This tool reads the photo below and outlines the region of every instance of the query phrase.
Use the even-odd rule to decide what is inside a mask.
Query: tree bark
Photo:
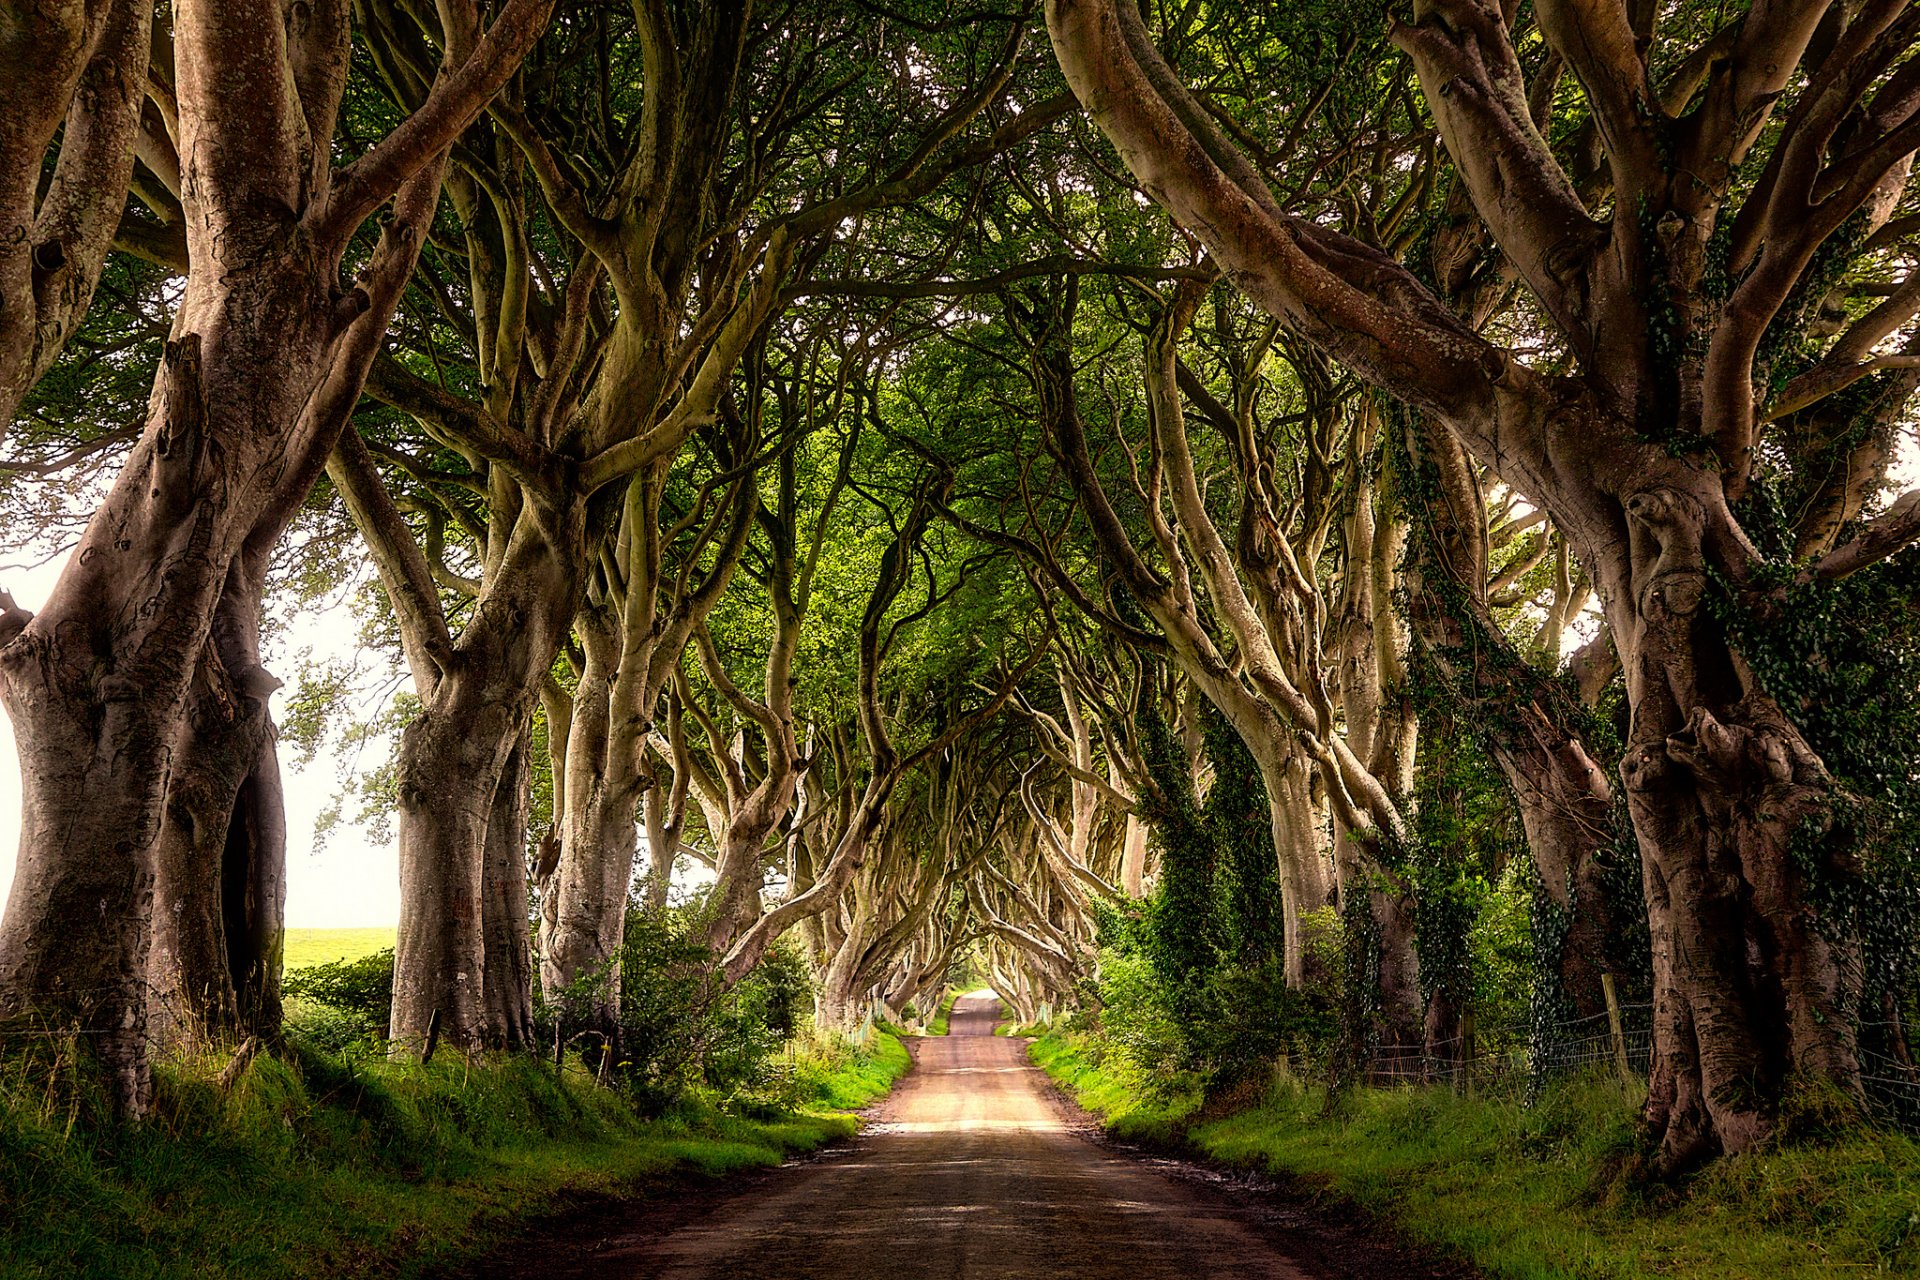
[[[485,1023],[490,1047],[514,1051],[530,1048],[534,1042],[529,904],[526,858],[531,777],[528,740],[523,736],[513,749],[496,788],[486,830],[486,848],[482,879],[482,914]]]
[[[1741,1151],[1771,1133],[1779,1098],[1795,1073],[1859,1099],[1856,1004],[1862,979],[1857,948],[1847,936],[1822,929],[1812,900],[1810,871],[1793,852],[1796,840],[1815,847],[1811,873],[1846,879],[1858,873],[1853,846],[1824,840],[1837,792],[1822,763],[1701,608],[1707,584],[1704,539],[1712,523],[1728,521],[1720,494],[1689,475],[1690,487],[1646,487],[1626,502],[1630,553],[1605,558],[1608,612],[1627,676],[1634,721],[1621,771],[1640,846],[1653,950],[1656,1053],[1646,1115],[1666,1167],[1679,1168],[1716,1153]]]
[[[1127,814],[1125,821],[1121,877],[1121,888],[1130,899],[1139,900],[1146,896],[1145,882],[1148,854],[1148,826],[1133,814]]]
[[[557,510],[526,494],[501,563],[432,687],[423,693],[423,711],[404,731],[397,759],[402,910],[398,934],[391,1036],[396,1053],[422,1048],[436,1010],[442,1040],[469,1053],[508,1039],[507,1029],[494,1023],[486,996],[486,950],[482,911],[490,823],[504,772],[523,736],[535,700],[574,615],[586,541],[584,504],[563,502]]]
[[[1569,738],[1555,752],[1543,748],[1526,751],[1495,750],[1495,755],[1515,796],[1531,856],[1545,892],[1558,909],[1567,913],[1567,932],[1561,946],[1557,972],[1559,992],[1575,1017],[1590,1018],[1606,1011],[1601,976],[1612,968],[1608,961],[1617,944],[1618,915],[1606,889],[1603,859],[1615,823],[1605,776],[1576,739]]]
[[[279,1036],[286,841],[284,803],[267,696],[279,685],[258,663],[258,583],[237,562],[214,627],[214,636],[189,697],[155,853],[155,899],[149,968],[150,1030],[154,1043],[193,1047],[212,1037],[251,1035],[271,1044]]]
[[[152,6],[147,0],[111,0],[107,3],[11,5],[0,39],[0,119],[8,123],[0,135],[0,345],[0,443],[24,397],[52,365],[84,317],[121,217],[132,172],[146,88]],[[46,156],[57,135],[61,141],[49,178]]]
[[[677,771],[670,792],[655,784],[643,798],[643,814],[647,836],[649,864],[643,891],[644,900],[649,910],[657,913],[667,910],[675,865],[683,833],[687,782],[683,769]]]
[[[576,685],[567,753],[567,802],[561,822],[561,856],[547,891],[541,955],[542,984],[551,999],[583,980],[598,984],[591,1004],[581,1008],[569,999],[564,1006],[604,1035],[613,1035],[618,1025],[619,979],[617,962],[637,850],[636,808],[641,792],[638,759],[614,759],[610,747],[613,686],[621,659],[616,628],[590,604],[575,625],[586,657]]]

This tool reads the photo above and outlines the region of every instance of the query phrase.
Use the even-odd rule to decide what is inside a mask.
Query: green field
[[[287,929],[286,935],[284,967],[291,970],[334,961],[357,958],[394,945],[396,931],[393,926],[384,927],[329,929]]]

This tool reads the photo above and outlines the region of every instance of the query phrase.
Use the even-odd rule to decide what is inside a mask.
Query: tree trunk
[[[617,633],[589,607],[576,623],[586,655],[576,690],[567,754],[567,805],[562,821],[560,859],[549,887],[542,951],[542,984],[551,999],[585,979],[598,984],[588,1005],[564,1002],[572,1021],[582,1020],[603,1034],[612,1035],[617,1027],[619,1000],[617,963],[637,848],[634,806],[639,798],[638,760],[614,760],[609,750],[615,666],[620,662]]]
[[[726,956],[755,926],[762,916],[764,872],[762,862],[767,838],[785,817],[792,798],[796,779],[795,762],[789,758],[778,765],[730,816],[719,842],[714,915],[706,940],[717,955]],[[762,945],[734,979],[742,975],[765,949]]]
[[[11,638],[0,620],[0,697],[14,725],[24,766],[20,857],[0,939],[0,1015],[36,1011],[89,1033],[124,1108],[137,1115],[148,1103],[146,992],[156,852],[190,682],[199,667],[228,570],[257,517],[259,502],[242,497],[281,439],[252,425],[296,420],[301,406],[284,398],[317,379],[315,325],[327,312],[321,299],[289,300],[311,276],[270,259],[252,280],[231,272],[220,297],[183,302],[176,333],[199,320],[211,330],[232,319],[275,320],[276,340],[256,342],[252,325],[233,326],[203,364],[200,334],[190,333],[173,341],[154,396],[154,418],[70,560],[45,610]]]
[[[1125,818],[1120,884],[1123,891],[1130,899],[1139,900],[1146,896],[1145,881],[1148,857],[1148,826],[1135,815],[1130,813]]]
[[[149,968],[151,1036],[155,1043],[192,1046],[208,1036],[253,1035],[271,1042],[280,1034],[279,984],[284,905],[286,842],[284,800],[267,697],[279,684],[260,664],[259,621],[269,539],[256,536],[233,565],[219,605],[206,654],[190,692],[155,856],[155,906]]]
[[[644,902],[649,911],[658,913],[667,910],[675,862],[678,856],[682,826],[680,816],[669,812],[669,792],[656,781],[643,796],[643,813],[647,834],[649,865],[643,892]],[[680,810],[684,811],[685,798],[683,792],[680,797]]]
[[[1370,891],[1367,899],[1378,934],[1380,987],[1381,1052],[1397,1059],[1418,1058],[1426,1043],[1427,1012],[1421,989],[1416,946],[1416,927],[1412,895],[1396,884]]]
[[[1672,485],[1643,489],[1625,502],[1629,554],[1600,555],[1608,613],[1628,683],[1633,725],[1621,771],[1640,847],[1653,951],[1655,1053],[1645,1118],[1665,1169],[1678,1169],[1718,1153],[1738,1153],[1771,1133],[1788,1085],[1830,1089],[1857,1103],[1861,1098],[1856,1043],[1861,970],[1857,945],[1837,925],[1819,920],[1812,900],[1813,874],[1845,881],[1859,874],[1851,833],[1831,827],[1836,788],[1817,756],[1730,646],[1720,626],[1701,609],[1707,585],[1704,534],[1733,527],[1717,488],[1688,473]]]
[[[864,1006],[861,996],[864,986],[861,980],[864,971],[858,961],[865,950],[867,931],[862,921],[856,919],[843,942],[834,953],[821,979],[821,987],[817,1005],[817,1020],[821,1026],[831,1029],[845,1029],[859,1023]]]
[[[1326,904],[1330,893],[1311,829],[1304,826],[1312,811],[1302,804],[1309,775],[1305,762],[1284,743],[1254,741],[1241,734],[1257,764],[1266,791],[1277,866],[1282,927],[1284,972],[1288,986],[1297,989],[1305,982],[1305,942],[1301,920],[1302,911]]]
[[[504,771],[525,733],[534,703],[573,618],[585,551],[584,513],[578,503],[555,510],[528,496],[512,529],[505,553],[417,717],[404,731],[398,755],[401,902],[391,1034],[396,1053],[421,1049],[437,1009],[442,1042],[470,1052],[507,1039],[506,1029],[493,1024],[486,995],[483,889],[489,845],[488,831]]]
[[[487,828],[482,887],[483,952],[487,1034],[491,1046],[516,1052],[534,1045],[531,958],[526,850],[531,778],[528,741],[523,737],[512,751],[496,789]]]
[[[1310,762],[1298,753],[1291,755],[1280,772],[1280,789],[1276,792],[1268,781],[1269,795],[1279,797],[1272,801],[1276,855],[1298,888],[1298,902],[1290,937],[1297,932],[1297,912],[1315,910],[1337,902],[1337,888],[1332,866],[1323,851],[1324,843],[1318,832],[1319,817],[1312,799],[1313,770]],[[1294,946],[1302,945],[1297,937]]]
[[[1590,1018],[1606,1011],[1601,975],[1609,970],[1620,920],[1607,891],[1602,860],[1614,821],[1605,777],[1576,740],[1569,739],[1553,752],[1542,749],[1493,752],[1513,790],[1533,862],[1547,896],[1567,918],[1567,933],[1561,944],[1557,968],[1558,992],[1576,1018]]]
[[[278,1034],[278,961],[284,888],[285,829],[272,725],[263,701],[229,689],[216,696],[212,682],[225,677],[210,671],[192,699],[176,754],[155,861],[156,869],[152,947],[149,957],[150,1033],[155,1043],[191,1047],[208,1038],[250,1033],[270,1039]]]
[[[432,709],[406,727],[399,751],[399,830],[402,907],[397,936],[391,1035],[395,1052],[424,1050],[428,1029],[438,1015],[440,1042],[463,1052],[478,1052],[491,1039],[486,994],[483,886],[489,826],[496,792],[518,728],[509,709],[490,704],[475,680],[459,672],[444,676]]]

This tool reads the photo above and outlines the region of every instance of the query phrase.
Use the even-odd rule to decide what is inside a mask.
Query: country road
[[[1098,1144],[1074,1121],[1040,1072],[1028,1064],[1023,1041],[992,1036],[997,1001],[973,996],[955,1005],[949,1036],[916,1041],[916,1067],[856,1143],[833,1156],[780,1170],[755,1185],[720,1192],[698,1213],[662,1224],[643,1208],[565,1274],[620,1280],[1138,1280],[1281,1277],[1291,1280],[1383,1280],[1458,1274],[1426,1267],[1345,1227],[1327,1227],[1296,1212],[1260,1212],[1246,1197]],[[547,1266],[487,1268],[482,1275],[553,1275]]]

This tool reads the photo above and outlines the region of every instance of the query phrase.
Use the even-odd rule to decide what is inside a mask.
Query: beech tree
[[[713,918],[707,935],[730,981],[745,975],[780,934],[802,920],[836,905],[865,865],[869,846],[888,820],[892,798],[902,779],[945,752],[977,723],[1000,712],[1023,677],[1045,656],[1047,638],[1025,639],[986,683],[986,697],[929,708],[915,698],[925,738],[910,745],[896,742],[895,716],[883,702],[883,676],[898,646],[921,621],[966,588],[974,567],[963,558],[944,574],[935,569],[923,546],[945,480],[921,467],[894,506],[877,495],[876,467],[868,466],[864,483],[850,479],[867,409],[856,397],[830,473],[803,488],[793,454],[782,454],[772,502],[759,513],[767,548],[752,573],[763,589],[773,632],[754,655],[761,673],[756,698],[732,675],[736,666],[707,625],[695,630],[701,673],[716,697],[712,711],[689,701],[707,744],[702,784],[718,816]],[[762,903],[768,838],[791,816],[800,781],[816,762],[802,751],[793,664],[816,592],[830,523],[849,488],[876,510],[886,529],[852,640],[857,662],[852,691],[855,732],[838,744],[834,804],[818,810],[828,837],[823,856],[770,908]]]
[[[1920,126],[1911,89],[1916,15],[1904,5],[1757,4],[1720,25],[1709,15],[1617,3],[1537,5],[1538,33],[1550,54],[1529,86],[1507,11],[1476,0],[1423,4],[1396,31],[1473,209],[1568,353],[1569,371],[1536,366],[1467,325],[1436,294],[1379,249],[1289,213],[1168,63],[1133,7],[1094,0],[1052,0],[1047,15],[1056,53],[1073,89],[1145,188],[1191,231],[1258,305],[1391,394],[1432,415],[1505,481],[1549,513],[1593,577],[1627,681],[1633,721],[1621,774],[1642,853],[1656,978],[1655,1069],[1645,1118],[1664,1169],[1747,1148],[1771,1132],[1783,1091],[1797,1078],[1860,1097],[1853,1006],[1860,981],[1857,941],[1815,909],[1818,881],[1861,874],[1862,837],[1835,809],[1845,794],[1808,743],[1797,708],[1781,706],[1743,658],[1713,600],[1764,613],[1782,577],[1758,550],[1744,507],[1762,476],[1769,435],[1794,436],[1791,414],[1905,358],[1874,352],[1912,313],[1897,305],[1840,325],[1785,397],[1772,341],[1828,293],[1826,263],[1884,251],[1873,239],[1901,203]],[[1920,532],[1920,499],[1904,497],[1842,542],[1801,529],[1795,574],[1834,578],[1882,560]],[[1534,123],[1528,97],[1565,75],[1592,117],[1600,162],[1583,191]],[[1865,517],[1871,487],[1841,480],[1843,510]]]
[[[154,5],[147,0],[115,0],[111,3],[22,6],[8,13],[0,33],[0,63],[9,70],[0,94],[0,117],[9,122],[0,136],[0,226],[7,229],[0,255],[0,423],[0,443],[25,394],[52,365],[86,312],[122,216],[138,144],[172,150],[160,127],[162,104],[173,106],[164,77],[147,75]]]
[[[490,579],[502,605],[481,608],[454,645],[458,678],[441,681],[402,748],[401,849],[407,904],[398,953],[395,1040],[420,1044],[435,1011],[460,1044],[486,1039],[473,985],[482,971],[472,930],[486,798],[580,608],[597,542],[587,519],[598,495],[641,484],[720,412],[745,352],[790,299],[791,276],[869,233],[880,212],[926,198],[945,182],[1045,127],[1066,108],[1063,100],[1009,113],[1006,92],[1025,29],[1018,21],[927,56],[941,78],[886,82],[906,135],[833,132],[834,115],[871,109],[861,90],[897,64],[862,53],[896,36],[839,11],[790,15],[803,29],[759,19],[740,6],[708,5],[674,13],[653,9],[555,30],[551,72],[492,112],[496,162],[461,166],[474,174],[476,216],[501,226],[467,254],[476,283],[481,401],[416,374],[375,377],[373,392],[470,448],[504,492],[490,497],[489,519],[511,529]],[[626,753],[656,708],[624,691],[613,715]],[[596,850],[580,829],[560,853],[617,868],[630,833]],[[660,544],[633,523],[623,551],[655,554]],[[536,245],[534,208],[565,250],[562,255]],[[558,345],[539,347],[524,335],[552,317]],[[639,97],[623,79],[637,65]],[[523,166],[537,191],[520,192]],[[841,156],[848,142],[873,146]]]
[[[330,145],[347,79],[351,24],[345,3],[300,11],[297,22],[272,5],[177,5],[172,39],[178,120],[171,140],[180,158],[189,270],[143,432],[44,609],[36,617],[10,605],[0,623],[0,693],[22,746],[24,807],[19,868],[0,933],[0,1009],[57,1018],[92,1032],[124,1107],[137,1113],[148,1100],[145,980],[156,849],[175,736],[197,670],[215,667],[247,697],[264,697],[263,675],[244,650],[210,648],[223,602],[250,600],[252,570],[312,481],[350,407],[430,219],[444,150],[512,73],[546,19],[547,0],[516,0],[483,34],[473,6],[447,7],[443,70],[418,109],[360,158],[336,169]],[[389,201],[396,212],[351,283],[341,277],[352,236]],[[102,921],[75,937],[73,920]]]

